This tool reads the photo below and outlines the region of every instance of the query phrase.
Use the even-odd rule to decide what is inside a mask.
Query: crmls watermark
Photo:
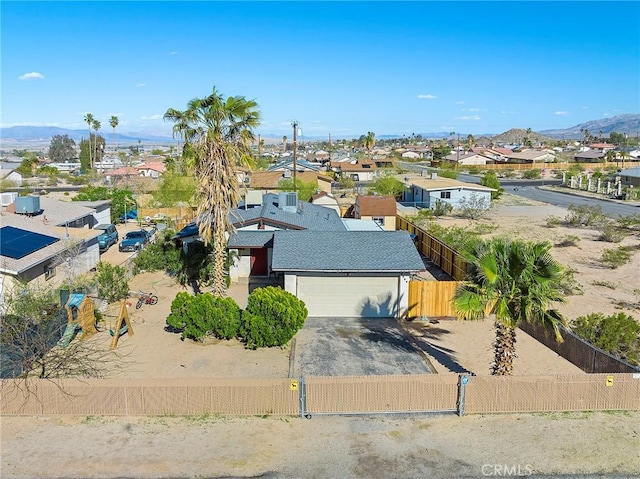
[[[533,474],[533,467],[528,464],[524,465],[516,464],[512,465],[500,464],[485,464],[481,466],[482,476],[493,477],[525,477]]]

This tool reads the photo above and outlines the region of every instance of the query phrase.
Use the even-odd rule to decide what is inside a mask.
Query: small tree
[[[489,201],[487,197],[472,192],[467,199],[467,196],[461,199],[458,204],[458,211],[462,217],[475,220],[480,218],[487,214],[489,206]]]
[[[51,140],[48,155],[53,162],[66,162],[76,157],[75,141],[67,135],[54,135]]]
[[[100,261],[97,265],[97,273],[96,277],[98,285],[98,296],[110,303],[127,298],[129,294],[128,274],[125,268]]]
[[[249,295],[246,309],[243,313],[240,334],[249,349],[256,349],[262,347],[282,346],[289,342],[297,332],[304,325],[308,312],[304,303],[292,294],[280,288],[270,286],[265,288],[257,288]]]
[[[492,188],[496,190],[491,192],[491,199],[495,199],[499,198],[504,191],[497,176],[494,172],[487,172],[481,179],[480,184],[487,187]]]
[[[378,179],[372,184],[371,190],[381,195],[388,195],[393,196],[397,198],[401,196],[405,189],[404,184],[396,178],[392,176],[384,176]]]
[[[281,179],[278,184],[278,190],[285,192],[289,192],[296,191],[301,202],[302,201],[309,201],[316,192],[318,188],[317,183],[309,182],[303,182],[296,179],[295,184],[293,179]]]

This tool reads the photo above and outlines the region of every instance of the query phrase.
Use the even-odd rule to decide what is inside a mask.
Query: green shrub
[[[499,198],[504,191],[497,176],[494,172],[487,172],[481,179],[480,184],[487,187],[492,188],[496,190],[491,192],[491,199],[495,199]]]
[[[598,238],[601,241],[616,243],[620,242],[624,239],[626,235],[624,231],[620,228],[612,224],[606,224],[603,228]]]
[[[541,178],[541,169],[530,169],[532,170],[527,170],[522,174],[523,178],[528,179],[537,179]]]
[[[452,205],[444,201],[437,199],[434,203],[433,207],[430,209],[433,216],[439,217],[441,216],[445,216],[451,212],[453,208]]]
[[[468,174],[475,175],[479,173],[480,171],[480,169],[476,166],[470,166],[468,170]]]
[[[438,175],[444,178],[455,179],[459,178],[458,177],[458,172],[454,170],[450,169],[441,169],[438,173]]]
[[[632,230],[640,228],[640,214],[635,214],[633,215],[625,216],[621,216],[617,218],[618,225],[622,228]]]
[[[171,239],[174,234],[173,230],[166,229],[159,233],[159,237],[155,242],[148,245],[143,249],[138,252],[133,261],[134,269],[134,274],[138,274],[141,271],[158,271],[163,270],[171,274],[177,274],[182,268],[181,249],[175,246]]]
[[[258,288],[252,291],[248,298],[246,310],[242,312],[240,335],[249,349],[255,349],[262,347],[282,346],[289,342],[297,332],[304,325],[308,312],[304,303],[290,293],[280,288],[270,286],[265,288]]]
[[[579,205],[571,204],[568,208],[569,212],[565,218],[566,223],[571,226],[598,226],[606,223],[607,219],[599,205]]]
[[[207,336],[214,336],[221,339],[231,339],[237,337],[240,326],[241,310],[232,298],[223,298],[217,297],[210,293],[206,293],[193,296],[185,292],[180,292],[172,302],[170,315],[165,319],[168,325],[182,332],[182,338],[200,341]]]
[[[594,313],[577,318],[572,324],[573,331],[582,338],[595,346],[619,357],[633,364],[639,364],[640,354],[640,324],[633,317],[621,312],[607,317],[601,313]]]
[[[98,296],[110,303],[129,297],[128,273],[125,268],[100,261],[97,265],[97,273],[96,278],[98,286]]]
[[[562,225],[564,221],[560,218],[556,216],[549,216],[546,221],[546,226],[550,228],[556,227]]]
[[[631,253],[629,249],[625,247],[620,247],[616,248],[606,249],[602,252],[601,261],[608,266],[613,269],[620,267],[629,262],[631,258]]]

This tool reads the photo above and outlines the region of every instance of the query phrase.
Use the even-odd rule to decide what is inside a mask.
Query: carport
[[[407,231],[356,231],[334,232],[300,231],[276,231],[274,235],[272,270],[284,274],[284,288],[304,301],[311,317],[404,317],[408,307],[408,286],[410,275],[426,269]]]

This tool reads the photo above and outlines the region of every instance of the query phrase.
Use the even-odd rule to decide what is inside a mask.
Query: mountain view
[[[635,137],[640,131],[640,114],[624,114],[590,121],[564,129],[544,130],[537,132],[532,132],[531,138],[535,141],[542,141],[550,139],[578,139],[583,137],[585,128],[593,135],[607,137],[611,132],[624,133]],[[8,144],[28,142],[49,142],[54,135],[67,135],[77,143],[83,138],[88,138],[88,129],[67,129],[51,126],[16,126],[14,127],[0,128],[0,141],[4,146]],[[100,134],[108,141],[122,143],[159,143],[169,143],[178,141],[170,136],[160,136],[140,132],[114,133],[107,131],[101,131]],[[523,137],[526,132],[525,128],[514,128],[505,132],[489,132],[482,135],[474,135],[475,137],[488,136],[492,137],[495,141],[516,142]],[[424,138],[441,138],[450,136],[450,132],[427,132],[419,134]],[[391,133],[380,132],[375,135],[379,139],[399,137],[403,136]],[[265,134],[263,138],[280,138],[282,136]],[[322,139],[319,137],[311,137],[307,136],[306,139],[311,140]],[[460,137],[466,137],[467,133],[460,132]]]

